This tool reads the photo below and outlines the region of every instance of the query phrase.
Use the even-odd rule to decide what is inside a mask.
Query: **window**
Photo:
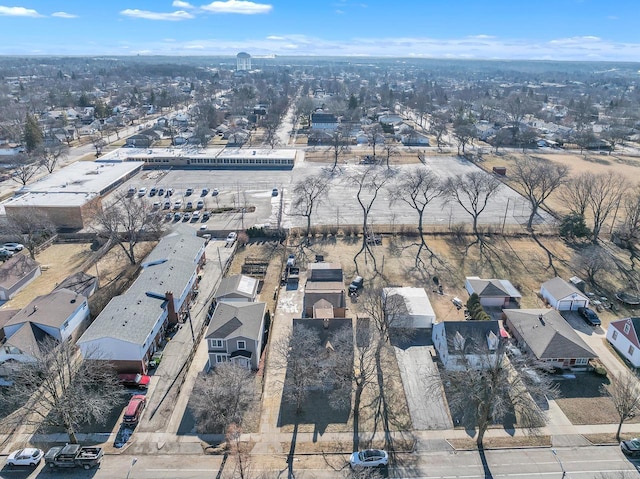
[[[62,324],[61,329],[61,330],[65,330],[68,326],[69,325],[69,321],[67,320]]]
[[[238,342],[237,340],[237,346],[238,350],[245,350],[246,348],[246,341],[242,340],[243,341],[239,340]]]
[[[215,360],[217,364],[223,363],[228,361],[228,356],[224,354],[216,354],[215,356]]]
[[[630,345],[628,351],[628,353],[630,356],[634,354],[635,349],[633,345]]]
[[[626,323],[624,327],[624,333],[627,334],[629,333],[630,329],[630,324],[628,323]]]
[[[614,340],[616,340],[618,335],[617,331],[613,331],[612,338]]]
[[[210,339],[210,344],[212,348],[223,348],[224,346],[224,340],[220,339]]]
[[[575,361],[575,365],[585,365],[588,363],[588,359],[586,358],[577,358]]]

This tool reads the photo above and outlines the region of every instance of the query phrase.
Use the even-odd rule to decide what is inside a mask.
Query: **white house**
[[[393,302],[392,310],[395,316],[391,323],[391,327],[404,328],[431,328],[436,319],[435,314],[424,288],[397,287],[399,288],[384,288],[382,295],[386,298],[387,305]]]
[[[607,330],[606,338],[616,350],[632,364],[635,368],[640,367],[640,317],[630,317],[617,320],[611,322]]]
[[[233,302],[254,302],[257,297],[257,291],[259,284],[258,280],[249,276],[239,274],[224,278],[221,280],[214,296],[216,301]]]
[[[496,354],[499,349],[501,333],[499,321],[444,321],[433,325],[432,338],[435,348],[444,367],[448,369],[462,369],[468,366],[475,368],[483,369],[495,364]]]
[[[540,294],[542,298],[548,302],[550,306],[559,311],[574,311],[581,307],[588,307],[589,303],[589,298],[574,286],[561,278],[557,277],[547,281],[541,285]]]
[[[497,279],[483,279],[475,277],[467,277],[465,281],[465,287],[470,296],[475,292],[479,297],[481,305],[489,307],[508,307],[513,303],[519,303],[521,296],[520,292],[507,280]]]

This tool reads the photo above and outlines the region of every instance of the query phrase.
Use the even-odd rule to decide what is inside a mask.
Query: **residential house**
[[[500,343],[502,335],[498,321],[446,321],[433,324],[432,335],[433,344],[444,367],[448,369],[462,369],[469,367],[484,369],[496,364],[496,355],[500,353]]]
[[[389,312],[392,316],[391,327],[398,328],[424,328],[428,329],[432,327],[436,319],[434,311],[424,288],[400,287],[391,287],[389,288],[384,288],[382,293],[385,300],[385,304],[389,306]]]
[[[636,368],[640,367],[640,317],[630,317],[612,321],[607,329],[606,338],[617,351],[630,362],[632,366]]]
[[[470,296],[475,293],[479,296],[480,304],[484,307],[498,307],[502,308],[517,307],[522,296],[518,290],[512,285],[510,281],[501,279],[483,279],[474,276],[465,278],[465,287]]]
[[[209,360],[208,364],[210,368],[229,361],[254,370],[258,369],[263,344],[264,334],[266,304],[259,302],[237,302],[233,303],[222,301],[217,304],[206,334],[208,349]]]
[[[320,112],[316,112],[311,114],[311,129],[330,130],[332,131],[337,129],[339,125],[339,121],[335,114],[331,113]]]
[[[308,277],[305,287],[303,305],[303,310],[306,317],[314,317],[314,307],[319,301],[324,300],[330,304],[333,308],[333,317],[340,318],[345,318],[345,288],[341,266],[336,263],[321,263],[311,263],[307,273]],[[326,309],[326,304],[323,302],[316,308],[318,311]]]
[[[83,272],[79,272],[65,278],[55,289],[57,290],[62,289],[70,290],[89,298],[94,294],[98,287],[98,278]]]
[[[138,277],[125,293],[112,299],[89,327],[78,341],[83,356],[108,361],[114,365],[119,372],[133,372],[146,373],[150,359],[157,349],[168,326],[186,321],[190,315],[189,305],[197,291],[200,271],[205,261],[205,241],[182,227],[163,238],[141,264],[142,270]]]
[[[38,297],[4,323],[3,330],[4,338],[0,344],[0,363],[9,360],[24,362],[33,361],[39,347],[48,338],[59,342],[72,338],[78,329],[89,317],[89,309],[86,297],[73,291],[63,288]]]
[[[581,307],[588,307],[589,303],[589,299],[585,294],[578,290],[575,286],[559,277],[556,277],[541,284],[540,295],[544,300],[548,302],[550,306],[559,311],[574,311]]]
[[[224,278],[221,280],[214,296],[215,301],[236,302],[254,302],[256,301],[259,282],[257,279],[242,274],[239,274]]]
[[[571,325],[554,309],[507,309],[503,310],[505,318],[505,326],[515,339],[523,352],[531,352],[537,360],[543,363],[550,368],[578,370],[584,370],[588,368],[589,360],[597,358],[597,354],[581,339]]]
[[[147,130],[145,132],[128,137],[126,141],[126,147],[145,148],[149,148],[160,138],[158,134],[152,131]]]
[[[21,290],[36,278],[41,275],[40,265],[28,256],[23,254],[17,254],[0,265],[0,300],[5,301],[10,299]]]

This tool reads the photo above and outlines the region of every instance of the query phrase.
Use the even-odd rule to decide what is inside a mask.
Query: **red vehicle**
[[[150,382],[150,376],[137,373],[133,373],[129,374],[119,374],[118,377],[120,381],[124,386],[129,387],[147,388]]]
[[[136,425],[141,417],[143,411],[146,404],[146,397],[143,395],[134,395],[129,402],[125,410],[123,418],[123,423],[129,425]]]

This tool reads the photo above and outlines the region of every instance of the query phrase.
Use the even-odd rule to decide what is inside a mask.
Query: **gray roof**
[[[502,310],[506,316],[509,323],[523,340],[538,359],[591,358],[597,358],[597,354],[581,339],[569,323],[555,309],[529,309],[525,310],[511,309]]]
[[[112,338],[138,345],[142,345],[159,320],[166,312],[164,306],[166,301],[149,297],[145,295],[135,298],[130,295],[126,294],[113,298],[84,333],[78,341],[80,344],[103,338]]]
[[[585,299],[589,299],[573,285],[559,277],[556,277],[547,281],[541,285],[541,289],[543,288],[556,299],[561,299],[576,294]]]
[[[521,298],[521,294],[508,280],[492,279],[486,279],[467,277],[467,280],[476,294],[481,297],[502,297]]]
[[[163,237],[155,248],[149,254],[142,263],[143,267],[150,263],[170,259],[189,261],[195,263],[199,260],[199,252],[205,244],[206,240],[195,235],[193,230],[185,231],[182,229]]]
[[[58,289],[46,295],[38,296],[9,320],[4,327],[28,322],[58,329],[60,329],[63,324],[86,298],[82,295],[70,290],[64,289]]]
[[[215,293],[215,298],[218,299],[231,295],[241,296],[251,300],[256,298],[259,281],[257,279],[241,274],[230,276],[222,279]]]
[[[498,338],[500,338],[500,326],[498,321],[488,320],[490,321],[447,321],[443,322],[447,344],[452,344],[458,333],[464,340],[464,346],[465,352],[469,352],[476,355],[482,351],[488,351],[488,343],[486,339],[491,332]],[[451,353],[456,353],[455,348],[449,347]]]
[[[124,294],[113,298],[80,338],[79,343],[105,338],[112,338],[142,346],[159,321],[166,313],[166,301],[148,296],[148,292],[164,295],[168,291],[174,292],[174,298],[178,299],[186,288],[196,271],[197,254],[202,248],[205,240],[193,236],[192,232],[186,233],[180,232],[164,237],[142,263],[144,267],[139,276]],[[159,247],[161,252],[155,252]]]
[[[54,338],[33,324],[31,323],[26,323],[16,331],[12,336],[7,339],[5,344],[15,347],[27,355],[33,356],[40,352],[40,346],[45,339],[55,340]]]
[[[83,272],[79,272],[65,278],[56,288],[56,290],[61,289],[66,289],[71,290],[86,297],[90,297],[94,293],[97,288],[97,279],[96,277]]]
[[[39,267],[39,264],[28,256],[23,254],[15,254],[14,256],[0,265],[0,288],[4,288],[5,290],[9,290],[15,286],[18,282],[28,274]]]
[[[266,306],[265,303],[257,302],[233,303],[219,302],[215,310],[206,334],[207,338],[225,339],[237,337],[244,337],[256,340],[260,337]]]

